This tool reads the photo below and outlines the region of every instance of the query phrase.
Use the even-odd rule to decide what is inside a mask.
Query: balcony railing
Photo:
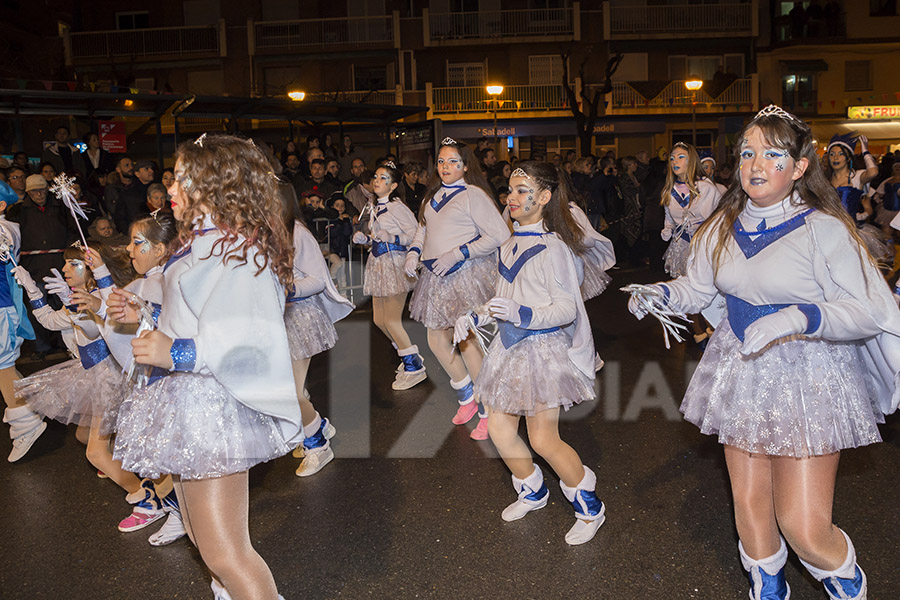
[[[683,80],[674,80],[669,82],[659,91],[650,97],[646,97],[631,84],[627,82],[615,82],[612,88],[611,109],[673,108],[671,107],[688,108],[692,105],[693,98],[692,93],[685,88]],[[754,106],[753,78],[744,78],[736,80],[713,96],[704,88],[696,92],[696,101],[701,108],[708,106],[747,105]]]
[[[750,36],[754,34],[754,13],[756,2],[709,4],[673,4],[648,6],[644,5],[638,6],[618,0],[604,2],[605,11],[604,20],[607,24],[607,35],[609,39],[678,38],[689,36],[721,37],[738,36]]]
[[[349,91],[327,92],[318,92],[308,93],[305,98],[306,100],[320,102],[334,102],[361,103],[381,105],[395,105],[397,98],[395,90],[374,90],[370,91]]]
[[[284,21],[266,21],[253,23],[253,47],[258,50],[288,51],[316,47],[346,46],[357,47],[391,46],[394,42],[393,16],[317,19]]]
[[[512,111],[539,111],[564,110],[568,108],[566,97],[561,85],[515,85],[506,87],[498,99],[498,110],[505,112]],[[484,87],[446,87],[432,89],[433,113],[491,112],[494,108],[494,99],[486,91]]]
[[[224,48],[224,40],[220,43],[220,27],[211,26],[195,26],[103,31],[68,33],[71,46],[71,55],[73,59],[129,58],[165,55],[178,55],[219,54]]]
[[[445,42],[455,40],[487,40],[492,39],[513,42],[520,37],[551,37],[564,36],[574,40],[576,35],[577,7],[571,8],[466,12],[456,13],[429,13],[426,22],[428,29],[426,44],[433,42]]]

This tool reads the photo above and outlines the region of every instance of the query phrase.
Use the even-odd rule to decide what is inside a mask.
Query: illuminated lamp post
[[[696,136],[696,113],[695,109],[696,103],[696,92],[702,88],[703,82],[702,80],[695,76],[690,76],[685,82],[686,89],[690,91],[692,95],[691,109],[692,119],[692,145],[696,148],[697,143]]]
[[[503,92],[504,86],[495,84],[486,86],[486,90],[489,95],[491,95],[494,105],[494,125],[495,151],[499,153],[498,145],[499,141],[497,125],[497,113],[499,102],[498,96]]]

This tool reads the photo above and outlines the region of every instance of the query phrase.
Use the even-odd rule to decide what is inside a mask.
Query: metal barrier
[[[518,36],[574,35],[573,8],[557,8],[551,9],[510,10],[449,13],[430,13],[427,24],[429,37],[436,40],[500,38]]]
[[[304,47],[345,45],[352,46],[364,46],[392,44],[394,40],[393,17],[389,16],[273,21],[253,22],[253,50],[287,50]]]
[[[174,54],[182,55],[204,53],[216,53],[220,52],[219,28],[214,25],[197,26],[85,32],[70,33],[73,59],[82,59],[114,57],[125,57]]]

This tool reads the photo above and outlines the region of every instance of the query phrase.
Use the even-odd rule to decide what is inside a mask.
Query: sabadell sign
[[[848,108],[848,118],[855,120],[873,120],[896,119],[900,119],[900,105],[885,105],[883,106],[852,106]]]

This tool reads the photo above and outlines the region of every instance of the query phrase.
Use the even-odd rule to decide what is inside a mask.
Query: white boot
[[[543,475],[538,465],[534,464],[534,472],[524,479],[519,479],[512,475],[512,481],[514,488],[518,494],[518,499],[504,510],[501,516],[504,521],[511,522],[522,518],[529,512],[543,508],[548,503],[549,491],[544,483]]]
[[[782,537],[779,552],[769,557],[758,560],[753,559],[747,555],[740,540],[739,543],[739,550],[741,561],[745,571],[747,571],[751,587],[749,594],[750,600],[790,600],[790,588],[785,579],[785,574],[784,570],[788,555],[787,548],[784,540]]]
[[[213,579],[211,583],[211,588],[214,594],[214,600],[232,600],[226,589],[222,586],[214,579]]]
[[[588,467],[583,465],[585,475],[575,488],[568,487],[560,480],[560,486],[565,496],[572,504],[575,510],[577,521],[565,536],[566,542],[571,545],[577,545],[585,543],[591,540],[605,520],[605,507],[595,494],[596,476]]]
[[[13,408],[6,407],[2,422],[10,424],[10,437],[13,443],[13,448],[8,457],[8,462],[15,462],[23,457],[30,449],[34,443],[46,429],[47,425],[39,414],[35,413],[26,405]]]
[[[426,371],[416,344],[404,349],[398,349],[398,354],[401,359],[401,364],[403,368],[398,370],[394,381],[391,388],[397,391],[409,389],[423,381],[427,378]]]
[[[822,570],[800,559],[803,565],[815,579],[822,582],[830,600],[867,600],[867,578],[857,563],[854,545],[845,531],[840,530],[846,540],[848,547],[847,555],[843,564],[833,571]]]

